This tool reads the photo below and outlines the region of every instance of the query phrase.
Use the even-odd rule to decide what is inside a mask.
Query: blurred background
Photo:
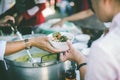
[[[5,17],[3,16],[9,15],[14,16],[14,17],[16,21],[15,26],[16,24],[17,28],[22,35],[24,35],[36,33],[42,33],[38,27],[45,27],[41,24],[43,24],[50,20],[54,20],[52,22],[56,23],[56,19],[61,19],[72,15],[85,10],[89,9],[89,6],[87,0],[0,0],[0,18]],[[71,23],[72,23],[76,26],[78,30],[82,31],[82,33],[90,35],[91,38],[89,42],[91,45],[91,42],[95,40],[100,37],[103,32],[104,28],[105,30],[105,25],[97,19],[95,15],[94,15],[87,18],[81,20],[71,21]],[[13,32],[10,26],[5,26],[7,27],[0,27],[0,36],[12,35],[16,35],[15,34],[14,30]],[[47,26],[50,24],[46,25]]]

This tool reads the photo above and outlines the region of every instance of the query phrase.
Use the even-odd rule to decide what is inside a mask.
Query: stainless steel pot
[[[26,55],[26,51],[22,50],[24,51],[21,51],[15,54],[8,56],[5,57],[6,62],[8,67],[8,74],[10,78],[10,80],[64,80],[64,73],[65,75],[64,67],[64,63],[63,63],[58,60],[56,60],[48,62],[35,63],[21,62],[17,62],[13,60],[16,59],[21,56]],[[46,52],[44,51],[43,51],[37,48],[33,48],[29,51],[33,54],[40,52]]]

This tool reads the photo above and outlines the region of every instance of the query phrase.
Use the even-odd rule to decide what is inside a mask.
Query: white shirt
[[[3,60],[5,51],[6,45],[6,41],[0,41],[0,60]]]
[[[2,14],[9,9],[15,4],[15,0],[0,0],[0,16]]]
[[[119,14],[115,16],[111,24],[109,32],[104,36],[94,42],[93,43],[91,47],[91,48],[88,58],[87,69],[86,73],[85,80],[120,80],[120,12]]]
[[[27,13],[31,16],[35,15],[39,10],[40,8],[38,6],[34,6],[33,8],[27,10]],[[46,3],[46,0],[34,0],[35,1],[35,5],[36,4]]]

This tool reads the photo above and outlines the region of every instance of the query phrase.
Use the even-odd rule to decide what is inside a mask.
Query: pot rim
[[[45,67],[57,64],[62,63],[61,61],[57,61],[57,60],[45,62],[41,63],[37,63],[25,62],[18,62],[10,60],[6,58],[5,59],[5,60],[7,64],[7,65],[19,67],[27,67],[25,68],[30,67],[38,68],[41,67]]]

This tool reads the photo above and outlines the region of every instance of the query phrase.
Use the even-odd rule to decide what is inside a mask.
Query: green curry
[[[42,59],[43,62],[51,61],[56,60],[57,56],[58,55],[52,54],[47,54],[46,56],[46,53],[38,53],[36,54],[32,54],[32,57],[35,58],[42,58],[40,57],[44,56]],[[28,55],[24,55],[24,56],[19,57],[16,59],[14,60],[17,62],[28,62],[29,60],[29,56]]]

